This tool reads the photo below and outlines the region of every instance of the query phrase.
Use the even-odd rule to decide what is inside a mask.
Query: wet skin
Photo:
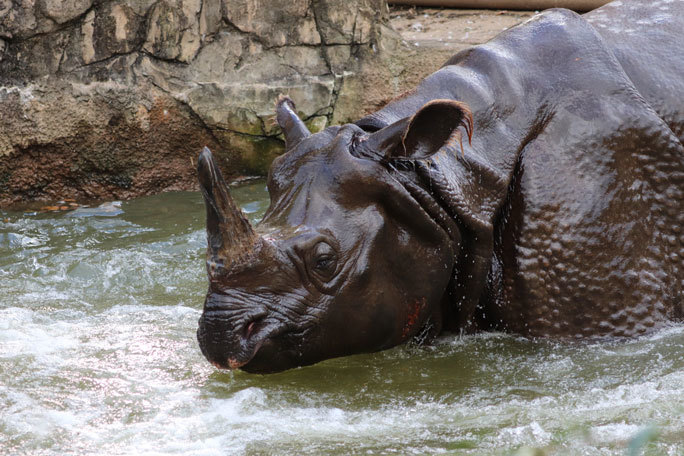
[[[271,204],[263,220],[253,229],[235,206],[211,153],[206,149],[200,156],[198,172],[207,207],[209,289],[197,336],[204,355],[217,366],[267,374],[333,357],[382,350],[418,336],[428,339],[445,330],[503,330],[540,338],[630,337],[652,331],[682,317],[684,269],[684,51],[681,46],[684,17],[683,2],[624,2],[608,5],[583,16],[562,9],[549,10],[483,44],[457,54],[413,90],[359,121],[311,135],[296,114],[293,101],[281,96],[276,106],[277,119],[286,137],[286,153],[273,162],[268,181]]]

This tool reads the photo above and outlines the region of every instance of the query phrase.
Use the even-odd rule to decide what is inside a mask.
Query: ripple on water
[[[121,203],[118,213],[34,214],[2,213],[10,221],[0,227],[0,452],[4,454],[179,454],[188,455],[261,454],[507,454],[522,446],[539,447],[551,454],[623,455],[630,438],[653,425],[660,435],[649,447],[650,454],[684,455],[684,325],[675,325],[650,336],[631,341],[570,344],[526,339],[497,333],[443,338],[433,347],[406,346],[374,354],[342,358],[270,376],[218,372],[202,358],[194,338],[206,286],[203,257],[205,246],[203,205],[199,194],[179,193]],[[260,218],[267,202],[262,182],[247,190],[237,189],[238,200],[246,195],[251,217]]]

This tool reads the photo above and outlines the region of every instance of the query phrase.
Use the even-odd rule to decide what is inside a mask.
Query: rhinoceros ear
[[[281,128],[285,137],[286,145],[286,151],[289,150],[303,139],[311,134],[307,127],[298,116],[295,111],[295,104],[290,98],[281,94],[276,103],[276,121]]]
[[[385,158],[398,158],[421,159],[428,158],[446,146],[454,148],[458,144],[461,151],[463,151],[462,134],[458,127],[463,127],[467,135],[469,144],[472,138],[473,126],[473,116],[468,106],[464,103],[452,100],[438,99],[425,104],[419,111],[410,118],[401,138],[396,146],[386,151]]]

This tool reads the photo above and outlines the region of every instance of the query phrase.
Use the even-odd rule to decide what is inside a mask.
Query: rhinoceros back
[[[669,126],[678,137],[680,141],[684,141],[684,49],[682,34],[684,27],[684,2],[669,0],[646,1],[640,0],[632,0],[627,2],[615,1],[583,16],[599,33],[618,59],[624,70],[639,92]]]

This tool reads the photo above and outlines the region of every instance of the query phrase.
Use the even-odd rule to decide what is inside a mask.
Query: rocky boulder
[[[0,0],[0,206],[64,198],[125,198],[167,190],[195,188],[194,159],[205,144],[218,153],[227,175],[264,174],[272,159],[283,150],[283,141],[273,119],[273,104],[279,93],[289,94],[296,102],[299,113],[313,131],[358,118],[404,89],[403,78],[385,70],[388,56],[395,55],[401,39],[387,26],[388,11],[384,0],[126,0]]]

